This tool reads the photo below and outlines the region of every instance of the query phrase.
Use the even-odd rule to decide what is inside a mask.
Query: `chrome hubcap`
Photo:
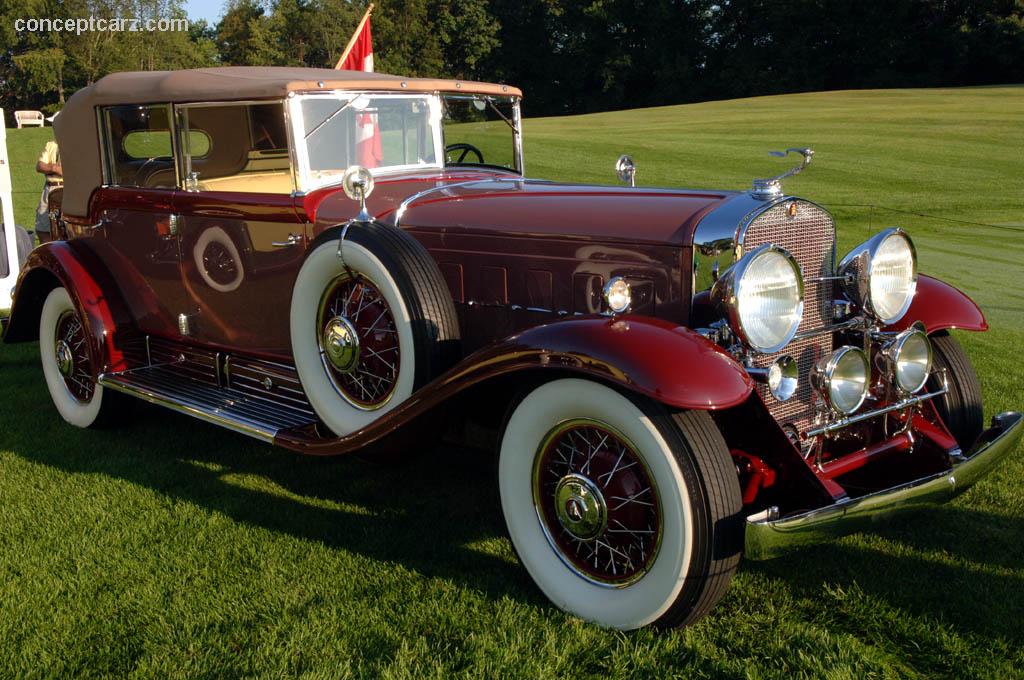
[[[323,331],[322,345],[325,356],[330,364],[339,372],[348,373],[352,371],[358,363],[360,351],[359,339],[355,328],[351,322],[343,316],[335,316],[328,321]]]
[[[601,534],[607,526],[607,508],[604,497],[592,481],[582,475],[573,473],[565,476],[559,481],[555,491],[555,504],[556,515],[561,526],[574,537],[581,540],[590,540]]]
[[[61,375],[65,377],[71,376],[74,370],[74,357],[71,348],[65,340],[61,339],[56,342],[55,353],[56,361],[58,369]]]

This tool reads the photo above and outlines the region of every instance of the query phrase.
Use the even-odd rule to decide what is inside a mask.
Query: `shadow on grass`
[[[507,556],[473,549],[469,544],[505,535],[492,457],[481,452],[442,447],[432,441],[400,461],[374,462],[373,452],[335,459],[320,459],[293,454],[158,407],[139,404],[122,427],[102,431],[77,429],[64,424],[51,404],[35,360],[25,361],[26,350],[2,346],[0,397],[0,451],[10,451],[23,459],[73,473],[101,474],[124,480],[226,515],[234,520],[380,560],[401,564],[427,576],[444,578],[483,591],[495,599],[508,596],[524,602],[545,603],[521,567]]]
[[[398,563],[428,576],[448,579],[496,598],[508,597],[537,606],[548,606],[523,569],[510,558],[473,549],[470,544],[504,536],[493,458],[475,451],[445,448],[429,441],[406,459],[384,464],[373,461],[373,452],[331,460],[310,458],[274,448],[163,409],[141,405],[122,429],[86,432],[63,424],[52,405],[37,367],[35,349],[0,347],[0,403],[11,405],[0,411],[0,449],[67,472],[105,474],[228,516],[237,521],[380,560]],[[1024,605],[1024,581],[1000,572],[1021,567],[1024,526],[1020,520],[949,506],[930,514],[879,527],[877,534],[898,544],[897,555],[844,543],[827,545],[764,563],[745,562],[740,568],[782,580],[797,598],[820,599],[823,584],[856,588],[910,614],[947,623],[957,629],[1021,643],[1024,635],[1017,622]],[[858,635],[860,623],[839,619],[834,624]]]
[[[896,522],[880,524],[873,532],[854,539],[814,547],[771,561],[745,563],[744,569],[785,581],[793,596],[820,601],[823,587],[864,594],[915,617],[933,620],[962,631],[1019,645],[1024,642],[1024,630],[1020,626],[1020,614],[1024,609],[1024,578],[1010,571],[1019,570],[1024,562],[1020,539],[1024,534],[1024,521],[954,506],[944,506],[929,512],[902,517]],[[864,620],[845,620],[843,616],[828,615],[834,626],[856,636],[864,633]],[[882,538],[890,544],[874,547]]]

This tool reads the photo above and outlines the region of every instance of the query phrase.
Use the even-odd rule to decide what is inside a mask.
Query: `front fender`
[[[515,355],[519,361],[545,366],[558,366],[587,373],[677,408],[712,410],[732,407],[743,402],[753,390],[753,383],[746,370],[716,345],[691,329],[651,317],[624,316],[620,317],[587,317],[568,319],[530,328],[483,352],[492,352],[496,355]]]
[[[66,289],[81,314],[89,341],[91,358],[98,371],[124,370],[124,358],[117,344],[119,330],[131,327],[131,318],[109,274],[92,252],[76,241],[54,241],[39,246],[31,252],[19,276],[13,299],[10,321],[3,338],[4,343],[28,342],[38,340],[40,313],[44,302],[50,291],[59,286]]]
[[[957,329],[973,331],[988,331],[988,325],[979,307],[965,294],[953,286],[932,277],[922,275],[918,277],[917,291],[909,309],[901,319],[886,330],[901,331],[917,321],[921,321],[929,334],[943,329]]]
[[[549,370],[579,373],[644,395],[675,408],[710,410],[725,409],[743,403],[753,390],[753,382],[745,370],[721,349],[694,331],[662,320],[641,316],[604,317],[589,316],[563,319],[522,331],[472,354],[365,428],[342,437],[325,439],[307,428],[279,432],[274,444],[312,455],[336,455],[347,453],[377,441],[471,387],[495,378],[521,372]]]

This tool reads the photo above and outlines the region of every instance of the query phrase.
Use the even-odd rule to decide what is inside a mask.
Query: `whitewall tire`
[[[326,239],[310,252],[298,275],[293,292],[290,314],[290,333],[296,369],[310,404],[326,426],[339,436],[360,430],[401,403],[454,362],[458,351],[458,324],[449,291],[433,259],[412,237],[395,228],[373,223],[353,225],[347,232],[340,259],[337,238]]]
[[[104,396],[103,387],[94,381],[95,376],[85,331],[80,315],[66,289],[58,286],[48,294],[42,307],[40,319],[39,345],[43,371],[48,389],[54,404],[65,421],[77,427],[86,428],[95,425],[100,419]]]
[[[213,226],[201,232],[193,248],[193,260],[200,277],[212,289],[222,293],[233,292],[244,282],[244,267],[242,258],[236,245],[224,229],[218,226]]]
[[[714,536],[716,531],[731,533],[740,509],[739,486],[726,446],[707,413],[695,412],[672,415],[653,402],[627,397],[611,388],[593,381],[569,378],[545,383],[530,392],[515,408],[507,421],[500,445],[499,480],[502,508],[513,544],[527,571],[549,599],[562,609],[606,627],[631,630],[648,624],[681,625],[703,616],[725,590],[737,563],[740,546],[735,537]],[[712,544],[730,545],[723,559],[714,558]]]

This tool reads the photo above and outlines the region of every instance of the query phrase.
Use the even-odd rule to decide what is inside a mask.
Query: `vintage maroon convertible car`
[[[918,274],[916,252],[905,231],[887,228],[836,262],[834,220],[820,205],[782,193],[779,177],[755,182],[750,192],[637,188],[628,157],[617,166],[625,186],[570,185],[524,178],[519,91],[511,86],[308,69],[224,68],[191,71],[113,74],[73,95],[56,123],[67,185],[54,225],[61,239],[34,249],[19,281],[5,342],[40,341],[44,376],[63,419],[80,428],[117,420],[119,394],[131,395],[305,454],[334,455],[452,422],[495,433],[502,508],[515,549],[538,585],[557,606],[606,626],[680,625],[701,618],[723,594],[742,554],[757,559],[860,527],[883,515],[948,499],[974,483],[1013,450],[1021,435],[1021,414],[1003,413],[984,429],[978,379],[950,329],[984,331],[987,324],[974,302],[946,283]]]

